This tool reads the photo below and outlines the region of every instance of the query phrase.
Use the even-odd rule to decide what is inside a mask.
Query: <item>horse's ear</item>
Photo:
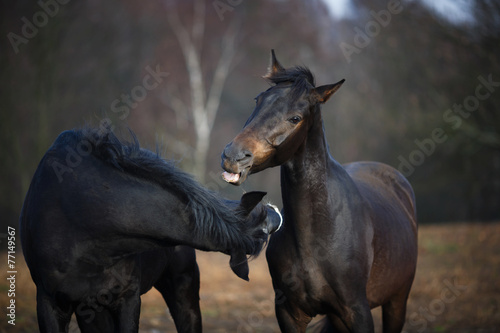
[[[241,198],[239,208],[246,214],[244,215],[249,215],[252,210],[256,207],[267,193],[266,192],[256,191],[251,191],[253,192],[248,192],[244,194]]]
[[[244,280],[249,281],[249,270],[248,261],[245,253],[243,252],[238,252],[234,253],[231,253],[230,264],[230,266],[233,272],[239,277]]]
[[[312,95],[316,103],[325,103],[341,86],[345,81],[343,78],[342,80],[336,83],[327,85],[324,85],[313,89]]]
[[[275,53],[273,48],[271,51],[271,59],[267,74],[264,77],[264,78],[269,79],[273,77],[275,75],[281,72],[285,71],[284,67],[280,64],[276,58]]]

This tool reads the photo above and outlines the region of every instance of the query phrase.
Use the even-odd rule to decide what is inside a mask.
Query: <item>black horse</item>
[[[67,332],[70,319],[74,312],[82,332],[138,332],[140,296],[154,286],[164,297],[179,331],[184,332],[201,332],[201,318],[199,306],[199,273],[192,247],[209,251],[220,251],[231,255],[230,266],[239,277],[248,280],[247,254],[257,256],[267,240],[268,234],[277,229],[280,218],[272,208],[259,204],[265,192],[251,192],[243,195],[240,202],[226,200],[199,185],[188,175],[150,151],[140,148],[134,134],[132,143],[121,142],[111,131],[88,129],[62,132],[42,159],[36,171],[25,199],[20,219],[21,238],[24,255],[37,289],[37,310],[40,332]]]
[[[340,166],[331,156],[325,136],[320,108],[340,87],[344,80],[334,84],[315,87],[313,75],[307,68],[297,67],[286,69],[277,61],[273,50],[270,68],[265,78],[275,85],[256,97],[256,106],[244,128],[224,150],[222,156],[223,177],[230,183],[241,184],[248,175],[281,164],[281,184],[285,227],[272,236],[266,253],[276,295],[276,314],[282,332],[304,332],[311,319],[318,314],[327,314],[327,319],[322,323],[336,331],[361,332],[373,332],[373,322],[370,309],[382,305],[384,332],[400,332],[405,322],[406,303],[415,273],[417,257],[417,226],[414,194],[408,181],[392,167],[377,162],[358,162]]]

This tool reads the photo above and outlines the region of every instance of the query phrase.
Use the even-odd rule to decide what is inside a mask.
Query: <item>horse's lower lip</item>
[[[222,178],[225,179],[223,180],[229,183],[237,183],[239,180],[241,176],[241,173],[238,174],[230,173],[226,171],[225,170],[222,174]]]

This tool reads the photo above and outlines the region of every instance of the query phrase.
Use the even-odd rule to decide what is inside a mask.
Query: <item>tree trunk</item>
[[[174,5],[170,1],[166,1],[167,19],[180,45],[185,60],[191,91],[189,103],[179,103],[177,96],[172,98],[176,103],[168,103],[170,107],[174,109],[177,115],[187,111],[192,113],[193,125],[196,136],[192,159],[194,164],[190,171],[194,173],[202,183],[206,172],[206,160],[210,144],[210,136],[220,103],[223,87],[229,73],[230,66],[235,54],[235,40],[238,30],[235,21],[226,30],[222,43],[222,52],[214,72],[214,76],[207,89],[205,85],[205,79],[201,64],[202,43],[205,24],[205,4],[203,0],[198,0],[194,6],[194,14],[192,32],[190,33],[182,23]],[[184,105],[191,105],[187,109]]]

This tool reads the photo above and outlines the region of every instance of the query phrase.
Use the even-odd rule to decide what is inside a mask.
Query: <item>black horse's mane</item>
[[[92,146],[92,154],[96,157],[119,170],[137,178],[154,183],[169,191],[173,191],[183,199],[191,210],[193,214],[194,232],[196,237],[206,237],[210,234],[223,247],[228,248],[236,244],[240,244],[247,249],[251,249],[254,245],[252,238],[244,233],[238,232],[236,224],[245,222],[243,214],[230,208],[222,197],[216,193],[205,188],[195,181],[192,176],[178,169],[173,162],[163,159],[158,152],[154,153],[141,147],[134,133],[130,130],[131,141],[122,141],[111,131],[87,127],[80,130],[74,130],[80,139],[88,141]],[[256,249],[254,255],[259,253],[260,249]]]
[[[286,69],[283,69],[275,71],[269,71],[263,78],[276,85],[284,83],[288,83],[292,84],[292,92],[293,96],[299,96],[305,92],[309,91],[313,87],[315,87],[315,81],[314,77],[312,73],[307,67],[301,66],[297,66]]]

